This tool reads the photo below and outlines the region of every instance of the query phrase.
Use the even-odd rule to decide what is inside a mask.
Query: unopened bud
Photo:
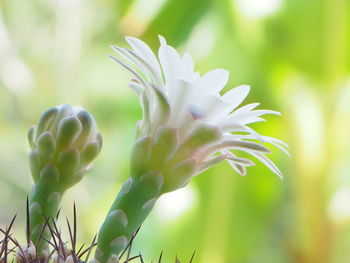
[[[41,117],[37,126],[33,126],[28,133],[28,139],[32,150],[30,153],[30,162],[33,179],[37,182],[41,170],[49,164],[51,164],[58,168],[62,185],[69,186],[78,181],[89,168],[94,160],[100,152],[102,145],[102,140],[101,136],[98,132],[96,123],[93,116],[80,107],[72,107],[68,105],[62,105],[47,110]]]

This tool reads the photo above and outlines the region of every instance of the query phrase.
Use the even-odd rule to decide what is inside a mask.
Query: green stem
[[[106,263],[111,257],[116,256],[126,247],[132,235],[141,225],[151,211],[156,201],[161,194],[161,188],[163,184],[163,176],[158,172],[154,171],[145,173],[143,176],[139,177],[132,176],[123,186],[115,200],[105,220],[100,229],[98,237],[97,247],[94,259],[101,263]]]
[[[43,228],[47,219],[51,218],[55,218],[59,208],[61,198],[64,192],[59,185],[58,180],[58,171],[56,167],[50,164],[44,168],[41,173],[40,178],[36,183],[33,188],[33,190],[29,198],[30,232],[30,237],[32,242],[37,245],[37,248],[39,255],[45,256],[43,253],[47,248],[45,239],[50,240],[51,236],[47,227],[43,232]]]

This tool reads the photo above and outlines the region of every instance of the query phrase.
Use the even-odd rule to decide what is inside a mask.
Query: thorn
[[[85,244],[85,242],[79,249],[77,252],[77,255],[80,259],[80,256],[79,255],[83,248],[84,248]]]
[[[38,244],[43,237],[43,234],[46,228],[48,223],[46,219],[43,227],[44,228],[42,228],[38,239],[35,245],[36,248],[38,245]],[[29,242],[28,245],[29,247]]]
[[[67,256],[65,252],[65,245],[63,241],[62,240],[60,231],[59,231],[54,219],[51,217],[52,221],[51,219],[55,232],[54,230],[54,233],[56,236],[58,240],[59,245],[58,248],[57,252],[59,252],[60,249],[64,258],[65,260]]]
[[[124,261],[124,263],[130,262],[135,259],[140,258],[140,255],[136,255],[138,256],[134,256],[129,259],[129,261]]]
[[[127,245],[121,253],[119,257],[119,261],[122,258],[126,251],[130,251],[127,249],[131,248],[129,249],[131,250],[132,243],[139,231],[141,227],[141,226],[133,233],[131,238]]]
[[[134,239],[133,237],[130,241],[130,245],[128,250],[126,262],[129,262],[130,260],[129,261],[131,252],[132,244]]]
[[[58,253],[59,249],[59,248],[55,238],[55,234],[52,228],[49,223],[50,218],[49,217],[45,217],[46,223],[49,229],[49,231],[51,235],[52,239],[54,243],[54,251],[57,251]]]
[[[56,215],[56,220],[58,220],[61,210],[61,206],[58,210],[58,211]]]
[[[70,240],[71,245],[72,243],[72,248],[71,252],[74,263],[77,263],[76,255],[75,250],[74,237],[74,233],[72,232],[70,224],[68,218],[66,218],[66,220],[69,232]]]
[[[77,218],[76,205],[74,201],[73,210],[73,245],[72,243],[73,247],[73,251],[75,251],[76,247],[77,237]]]
[[[29,198],[27,195],[26,202],[26,238],[27,244],[29,247],[30,241],[30,219],[29,202]]]
[[[193,263],[192,262],[196,253],[196,251],[195,249],[192,255],[189,263]]]
[[[95,242],[97,237],[97,235],[96,233],[89,248],[87,251],[88,251],[85,261],[87,263],[91,254],[93,247],[97,245],[96,244]],[[82,256],[84,253],[81,255]]]
[[[159,263],[161,263],[163,255],[163,251],[162,251],[159,257],[158,262]]]

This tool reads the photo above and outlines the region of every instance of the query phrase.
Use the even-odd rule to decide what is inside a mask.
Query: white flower
[[[226,159],[240,175],[246,175],[246,167],[256,165],[249,159],[237,157],[236,153],[242,151],[247,153],[264,163],[269,169],[282,178],[282,174],[277,167],[266,155],[272,152],[263,143],[269,143],[278,147],[288,154],[287,145],[277,139],[259,134],[247,125],[265,120],[261,117],[266,114],[281,115],[276,111],[256,109],[259,103],[254,103],[239,107],[249,92],[250,86],[243,85],[230,90],[222,95],[220,93],[227,83],[229,75],[228,71],[221,69],[212,70],[202,76],[194,70],[194,66],[191,56],[187,53],[181,57],[175,49],[167,44],[165,39],[160,36],[160,46],[157,58],[148,45],[136,38],[125,37],[132,49],[113,46],[114,50],[120,55],[121,59],[113,56],[109,56],[133,74],[130,86],[138,95],[143,109],[143,118],[138,124],[138,138],[145,145],[158,145],[160,136],[167,138],[163,143],[172,149],[164,150],[155,157],[155,149],[148,155],[149,163],[154,163],[143,170],[152,169],[160,170],[164,174],[169,173],[169,169],[187,161],[194,163],[193,168],[181,185],[191,177]],[[174,139],[163,136],[164,130],[172,131]],[[145,138],[149,138],[152,142],[145,143]],[[135,157],[138,161],[142,162],[140,158]],[[165,175],[166,180],[169,175]]]

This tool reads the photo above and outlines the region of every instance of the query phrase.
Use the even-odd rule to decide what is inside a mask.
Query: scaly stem
[[[160,188],[161,189],[163,182],[163,177],[159,172],[153,171],[154,172],[149,172],[140,177],[133,176],[126,182],[124,184],[107,215],[104,222],[99,231],[95,260],[101,263],[105,263],[110,259],[117,256],[127,245],[132,235],[142,224],[152,209],[156,201],[161,194]]]
[[[30,239],[37,248],[38,253],[44,262],[48,259],[49,253],[47,246],[51,236],[48,228],[44,228],[46,220],[55,219],[62,196],[65,191],[79,182],[87,172],[92,169],[92,163],[100,151],[102,146],[102,138],[97,129],[95,121],[91,115],[79,106],[73,107],[66,104],[51,108],[42,114],[37,126],[32,126],[28,133],[28,138],[31,149],[29,156],[29,160],[32,176],[34,180],[34,186],[30,198],[29,216],[30,222],[30,228],[27,233],[30,232]]]
[[[33,243],[37,245],[38,252],[41,254],[46,250],[45,244],[47,244],[45,239],[49,240],[51,237],[49,230],[47,227],[43,230],[43,228],[45,225],[46,219],[55,218],[59,208],[60,201],[64,191],[59,188],[57,180],[58,176],[57,168],[52,165],[48,165],[41,173],[41,177],[34,186],[31,194],[29,199],[30,231],[30,238]]]

